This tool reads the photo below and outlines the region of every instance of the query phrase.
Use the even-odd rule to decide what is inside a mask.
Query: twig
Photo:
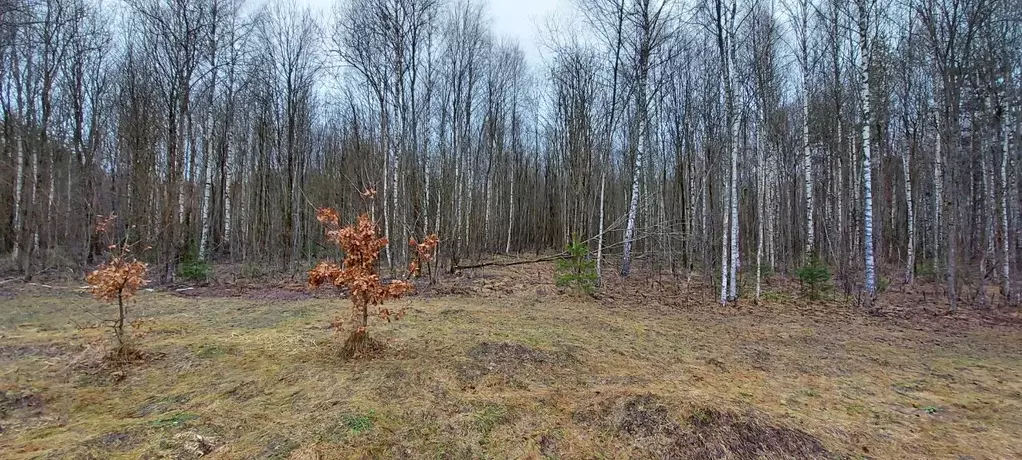
[[[514,261],[512,262],[500,262],[496,261],[470,265],[462,265],[454,266],[453,269],[457,270],[479,268],[490,266],[500,266],[504,267],[550,261],[557,260],[568,254],[563,252],[555,255],[534,259]]]

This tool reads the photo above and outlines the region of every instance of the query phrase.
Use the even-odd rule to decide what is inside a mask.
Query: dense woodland
[[[791,272],[816,256],[834,269],[848,290],[870,298],[887,283],[912,282],[916,275],[945,284],[951,310],[964,290],[981,287],[1003,301],[1022,265],[1021,139],[1022,5],[1018,0],[688,0],[576,0],[577,18],[543,21],[544,64],[529,63],[522,44],[492,34],[485,4],[478,0],[341,0],[325,18],[289,0],[0,0],[0,244],[5,270],[25,275],[90,266],[106,246],[94,232],[95,216],[117,213],[120,238],[138,242],[156,280],[173,283],[177,265],[188,258],[299,270],[331,254],[316,220],[316,207],[335,206],[346,223],[369,211],[392,242],[380,259],[385,266],[404,267],[414,251],[403,242],[436,232],[441,269],[500,254],[560,250],[575,237],[587,243],[600,271],[659,273],[699,277],[718,286],[722,301],[758,296],[766,272]]]

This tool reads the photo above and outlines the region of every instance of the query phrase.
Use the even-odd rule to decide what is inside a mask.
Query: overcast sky
[[[516,39],[525,53],[530,63],[537,66],[540,62],[540,52],[538,36],[538,26],[545,23],[548,17],[555,14],[561,17],[570,15],[573,7],[570,0],[483,0],[487,7],[487,12],[492,25],[491,29],[497,39],[504,37]],[[325,17],[329,17],[337,0],[297,0],[298,2],[307,4]]]

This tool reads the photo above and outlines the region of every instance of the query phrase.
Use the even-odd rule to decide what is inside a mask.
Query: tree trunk
[[[637,110],[636,119],[636,132],[637,138],[635,160],[632,170],[632,181],[626,230],[623,243],[623,255],[620,273],[623,277],[629,276],[636,227],[643,157],[648,145],[648,139],[646,126],[647,122],[647,102],[646,97],[649,63],[649,37],[643,36],[639,51],[638,74],[636,93]]]
[[[207,260],[208,248],[211,226],[210,218],[211,212],[212,180],[212,162],[209,160],[212,153],[212,117],[210,116],[207,120],[206,126],[204,132],[203,172],[202,177],[203,191],[201,207],[201,233],[199,247],[199,260]]]
[[[505,249],[505,254],[509,254],[511,250],[512,232],[514,221],[514,211],[515,197],[514,193],[515,189],[515,179],[514,172],[516,168],[516,165],[512,164],[509,173],[510,174],[509,185],[510,189],[509,194],[508,227]],[[599,261],[597,261],[597,265],[599,266]]]
[[[905,281],[907,284],[911,284],[914,278],[915,256],[915,223],[914,202],[912,193],[911,170],[911,160],[910,156],[913,149],[910,147],[901,155],[903,175],[905,184],[905,198],[907,206],[907,230],[908,236]],[[912,146],[914,146],[914,140],[909,140]]]
[[[860,78],[862,137],[863,171],[864,203],[863,213],[864,233],[864,250],[865,292],[868,297],[867,302],[872,301],[876,294],[875,269],[873,235],[873,212],[871,150],[871,127],[873,123],[872,116],[870,91],[869,46],[868,38],[869,33],[867,15],[863,0],[859,0],[858,24],[859,34],[859,57],[858,61]]]
[[[815,239],[813,169],[809,133],[809,78],[808,49],[806,44],[805,29],[803,29],[802,47],[803,71],[802,86],[804,98],[802,102],[803,120],[803,154],[804,188],[806,212],[806,237],[804,254],[806,262],[814,249]],[[805,16],[803,20],[809,20]]]
[[[938,266],[939,255],[941,248],[942,234],[944,230],[942,223],[942,214],[944,205],[943,190],[943,177],[944,179],[942,149],[942,133],[939,115],[936,111],[934,114],[935,130],[934,161],[934,199],[933,237],[934,249],[933,268],[936,273]]]
[[[764,170],[765,166],[764,161],[764,151],[766,133],[765,130],[766,126],[765,113],[762,107],[760,110],[760,123],[758,135],[757,156],[757,201],[756,205],[757,225],[756,273],[755,300],[759,302],[761,295],[762,264],[764,225],[764,197],[765,187]]]
[[[1002,254],[1001,269],[1001,293],[1007,302],[1011,303],[1010,261],[1009,244],[1010,239],[1008,213],[1008,197],[1010,186],[1007,179],[1008,159],[1010,155],[1009,144],[1010,111],[1005,107],[1002,119],[1002,132],[1003,142],[1000,169],[1001,194],[1000,201],[1001,249]]]
[[[20,123],[12,128],[14,133],[12,142],[15,152],[15,159],[16,163],[15,172],[15,181],[13,205],[13,223],[14,243],[12,251],[12,260],[18,261],[22,247],[23,234],[21,205],[24,182],[24,157],[23,140],[21,134],[21,126]]]

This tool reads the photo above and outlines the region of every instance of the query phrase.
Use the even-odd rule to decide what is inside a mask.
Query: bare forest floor
[[[112,315],[112,308],[94,302],[75,283],[48,286],[10,282],[0,285],[0,452],[2,458],[407,458],[1022,458],[1022,321],[1017,310],[966,310],[952,318],[937,313],[938,291],[891,289],[883,316],[864,314],[842,298],[805,302],[791,284],[768,285],[763,304],[720,308],[712,291],[673,277],[612,280],[597,299],[555,288],[551,264],[471,270],[392,304],[408,315],[395,323],[374,322],[369,332],[387,345],[376,359],[352,362],[337,358],[340,343],[328,326],[337,313],[348,314],[349,302],[332,293],[307,294],[298,282],[223,285],[142,293],[131,307],[134,317],[143,317],[141,347],[152,355],[146,362],[112,368],[101,359],[111,333],[97,322]]]

